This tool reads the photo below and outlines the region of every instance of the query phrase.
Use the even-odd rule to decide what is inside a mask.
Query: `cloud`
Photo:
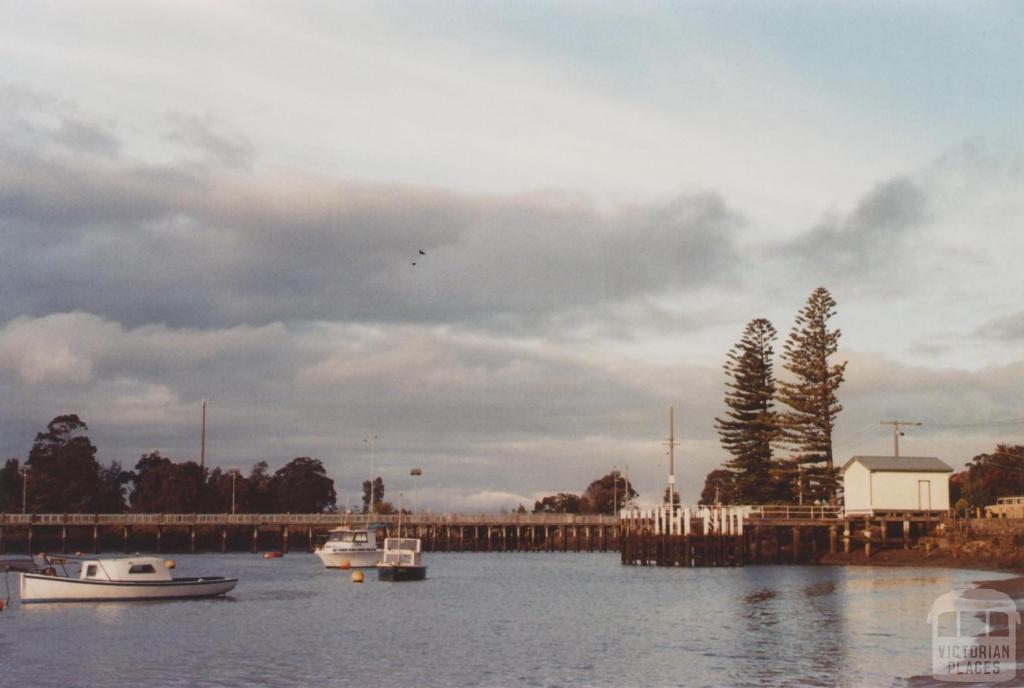
[[[180,143],[195,149],[203,154],[203,162],[210,165],[247,169],[251,166],[256,153],[254,145],[242,135],[220,132],[221,126],[210,114],[204,117],[179,112],[170,114],[168,118],[172,130],[164,136],[167,140]]]
[[[915,182],[905,177],[898,177],[882,183],[871,189],[848,215],[828,218],[793,240],[778,247],[779,253],[794,261],[799,268],[825,276],[851,279],[870,278],[901,263],[900,255],[913,233],[923,227],[928,219],[928,198],[925,191]]]
[[[1016,342],[1024,339],[1024,312],[1018,312],[1010,315],[992,319],[982,324],[973,332],[973,336],[984,339],[1006,342]]]
[[[603,210],[585,198],[550,192],[507,196],[462,195],[438,189],[341,181],[284,171],[236,174],[192,164],[160,166],[122,160],[88,161],[8,147],[0,151],[0,234],[20,260],[5,261],[0,319],[82,309],[134,325],[155,321],[181,326],[256,324],[289,320],[444,322],[516,321],[535,325],[556,314],[724,284],[735,278],[734,230],[742,220],[715,194],[683,195],[663,204],[626,206]]]

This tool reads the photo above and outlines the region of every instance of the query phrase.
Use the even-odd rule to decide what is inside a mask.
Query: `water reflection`
[[[0,650],[20,660],[4,667],[4,681],[32,686],[68,685],[52,673],[54,656],[76,669],[76,681],[100,688],[132,684],[246,686],[356,685],[535,686],[566,685],[635,686],[891,685],[894,676],[927,672],[930,660],[930,635],[924,620],[933,598],[975,577],[964,572],[777,566],[713,569],[666,569],[621,566],[615,554],[431,554],[429,580],[414,584],[379,584],[372,575],[361,586],[321,567],[315,557],[297,553],[273,562],[245,555],[178,556],[179,569],[221,570],[241,578],[232,599],[179,602],[14,606],[0,616]]]

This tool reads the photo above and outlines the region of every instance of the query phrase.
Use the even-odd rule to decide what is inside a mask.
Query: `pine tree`
[[[734,457],[726,464],[735,476],[731,498],[740,503],[752,503],[773,501],[774,495],[768,494],[770,486],[769,474],[772,466],[772,443],[778,436],[778,418],[773,408],[776,389],[773,371],[773,343],[778,333],[767,319],[755,319],[747,325],[740,340],[729,353],[723,367],[728,378],[725,402],[728,409],[725,418],[715,418],[722,445]]]
[[[782,356],[783,366],[793,377],[792,381],[780,380],[778,399],[790,408],[782,414],[783,442],[791,448],[793,461],[805,466],[805,499],[815,500],[826,499],[833,505],[837,503],[837,484],[832,449],[832,435],[836,418],[843,408],[835,395],[844,378],[846,362],[830,366],[828,358],[837,352],[840,329],[829,331],[828,320],[835,315],[836,303],[826,288],[820,286],[811,294],[806,305],[797,315],[794,326],[785,344]]]

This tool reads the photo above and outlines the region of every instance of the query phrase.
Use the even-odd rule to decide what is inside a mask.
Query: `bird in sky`
[[[425,250],[421,249],[418,251],[420,255],[426,255],[426,254]]]

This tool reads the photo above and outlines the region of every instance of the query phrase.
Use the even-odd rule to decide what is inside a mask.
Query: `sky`
[[[1015,2],[639,2],[41,2],[0,4],[0,457],[26,457],[35,435],[57,414],[78,413],[104,461],[134,462],[154,449],[179,461],[198,458],[201,401],[208,398],[207,463],[278,466],[300,455],[321,459],[335,481],[341,507],[354,504],[371,469],[420,508],[451,511],[511,509],[557,491],[580,492],[594,479],[626,464],[643,505],[659,497],[667,478],[668,406],[676,406],[677,479],[684,501],[696,502],[706,474],[726,460],[713,423],[725,411],[723,361],[750,319],[769,318],[780,333],[777,352],[814,287],[825,285],[836,299],[841,360],[849,361],[834,442],[837,457],[892,453],[889,418],[921,421],[902,438],[901,454],[938,456],[956,468],[1000,442],[1024,443],[1024,286],[1017,260],[1024,254],[1024,7]]]

